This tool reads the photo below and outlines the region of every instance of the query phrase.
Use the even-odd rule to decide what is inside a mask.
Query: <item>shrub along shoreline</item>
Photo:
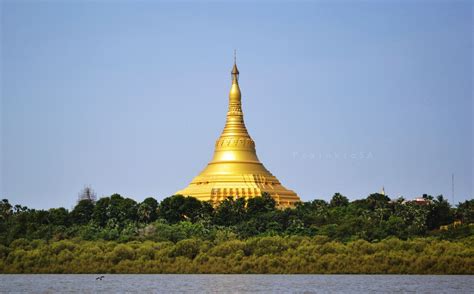
[[[0,246],[0,273],[8,274],[63,273],[76,274],[93,273],[148,274],[342,274],[474,274],[474,237],[454,241],[440,240],[432,238],[417,238],[405,241],[395,238],[390,238],[374,243],[363,240],[352,241],[345,243],[331,240],[325,236],[308,237],[304,236],[271,236],[255,237],[243,240],[227,236],[219,240],[185,239],[177,242],[135,241],[130,242],[70,240],[53,241],[17,239],[8,246]]]

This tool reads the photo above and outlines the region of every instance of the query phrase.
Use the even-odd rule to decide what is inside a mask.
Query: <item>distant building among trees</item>
[[[412,200],[406,200],[402,203],[404,204],[408,203],[412,203],[420,205],[429,205],[433,203],[433,197],[429,197],[429,196],[425,194],[420,197],[418,197]]]

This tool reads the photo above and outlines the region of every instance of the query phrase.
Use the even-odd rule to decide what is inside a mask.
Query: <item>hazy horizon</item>
[[[89,184],[100,197],[117,193],[140,201],[150,196],[160,200],[187,186],[211,159],[215,141],[224,127],[234,48],[237,52],[245,122],[255,142],[259,159],[286,187],[297,192],[303,201],[319,198],[328,200],[337,191],[353,200],[365,197],[384,188],[389,197],[412,199],[426,193],[434,196],[442,194],[451,202],[451,174],[455,175],[455,203],[473,198],[473,94],[472,1],[409,2],[399,1],[374,2],[230,3],[119,2],[1,1],[1,140],[0,199],[34,208],[73,207],[81,189]]]

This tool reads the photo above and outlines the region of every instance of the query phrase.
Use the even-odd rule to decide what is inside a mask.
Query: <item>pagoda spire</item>
[[[244,122],[243,115],[241,97],[241,92],[238,81],[239,77],[239,71],[237,67],[236,60],[235,51],[234,54],[234,64],[231,73],[232,81],[231,88],[229,94],[229,102],[226,122],[221,138],[231,136],[242,138],[240,137],[250,138]]]

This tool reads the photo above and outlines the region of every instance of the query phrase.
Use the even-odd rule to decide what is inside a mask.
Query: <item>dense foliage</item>
[[[40,240],[17,239],[8,247],[0,246],[0,272],[7,273],[279,273],[344,273],[353,274],[362,273],[387,274],[474,274],[474,238],[455,241],[443,241],[426,238],[403,241],[396,238],[391,238],[375,243],[359,240],[346,243],[332,241],[326,236],[305,237],[301,236],[277,236],[255,237],[244,240],[237,239],[233,236],[220,236],[214,240],[186,239],[175,243],[167,241],[159,242],[152,241],[119,243],[115,241],[88,241],[66,240],[47,242]]]
[[[344,241],[363,239],[369,241],[377,241],[393,236],[404,240],[411,237],[436,235],[446,239],[460,238],[471,235],[474,221],[474,200],[465,201],[454,208],[441,196],[435,198],[428,195],[424,196],[427,201],[424,205],[399,199],[394,201],[382,194],[372,194],[365,199],[350,201],[343,195],[336,193],[329,203],[323,200],[299,203],[294,209],[276,209],[275,201],[268,195],[249,199],[239,198],[228,198],[216,207],[191,197],[176,195],[166,198],[160,203],[153,198],[148,198],[140,203],[117,194],[94,201],[90,199],[81,199],[71,212],[64,208],[54,208],[47,210],[30,209],[20,205],[13,206],[5,199],[0,202],[0,244],[7,245],[18,238],[50,240],[77,238],[85,240],[104,240],[127,241],[148,239],[147,232],[155,230],[166,230],[159,233],[162,240],[178,241],[189,236],[181,237],[181,227],[191,223],[199,239],[222,230],[231,232],[242,238],[265,235],[293,235],[310,236],[323,235],[333,240]],[[452,224],[456,219],[462,223],[440,232],[440,226]]]
[[[397,199],[393,201],[383,194],[373,194],[364,199],[351,201],[337,192],[329,202],[318,200],[300,203],[293,209],[278,209],[273,199],[267,194],[252,199],[228,198],[216,207],[191,197],[173,195],[160,202],[150,197],[140,203],[116,194],[96,200],[89,197],[80,199],[71,212],[64,208],[37,210],[18,205],[12,206],[6,199],[0,202],[0,272],[178,272],[327,273],[473,273],[474,200],[465,201],[454,208],[441,196],[435,197],[424,195],[424,204]]]

